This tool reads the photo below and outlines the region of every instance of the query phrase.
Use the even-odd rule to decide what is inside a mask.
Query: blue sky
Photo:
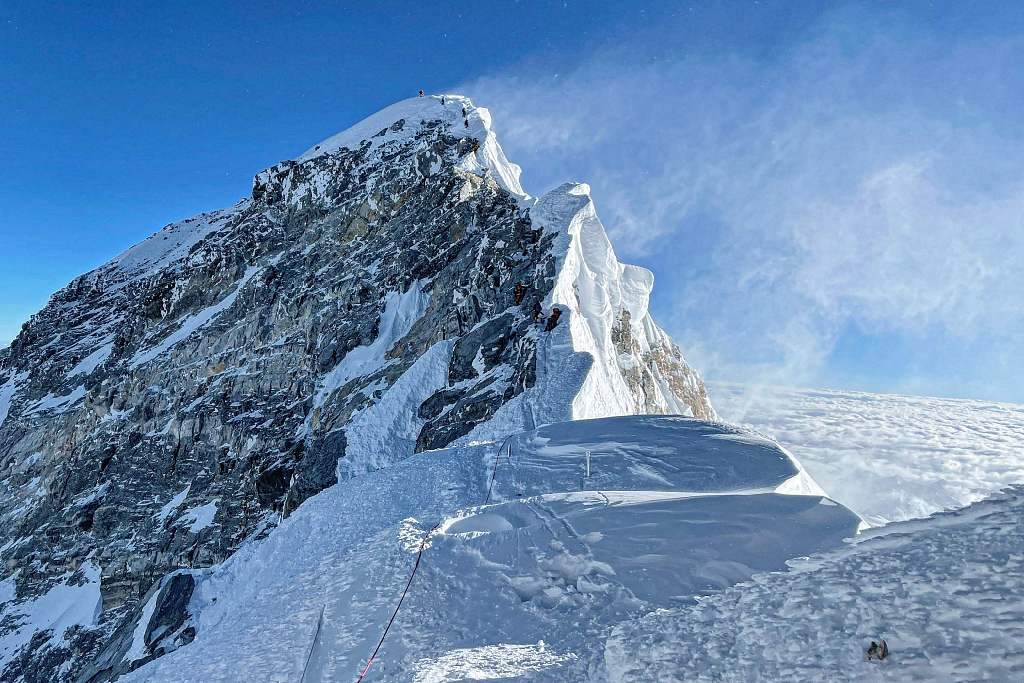
[[[138,4],[13,2],[0,19],[0,98],[4,132],[0,137],[0,344],[7,343],[55,289],[173,220],[232,203],[247,193],[253,174],[417,90],[461,90],[491,109],[507,156],[524,166],[524,185],[535,195],[566,180],[586,180],[621,257],[656,272],[653,312],[707,377],[723,379],[1024,401],[1024,311],[1024,12],[1017,3],[818,3],[737,1],[718,3],[445,3],[424,7],[394,3],[291,3],[287,9],[264,2],[245,8],[186,2],[163,7]]]

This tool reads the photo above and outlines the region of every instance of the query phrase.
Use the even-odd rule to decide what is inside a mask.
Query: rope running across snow
[[[394,610],[376,646],[363,669],[356,680],[356,683],[361,683],[364,679],[378,654],[391,627],[408,593],[414,578],[419,567],[429,539],[433,533],[442,525],[441,520],[424,535],[418,550],[416,559],[406,585]],[[499,448],[495,456],[495,460],[484,504],[489,503],[499,462],[501,458],[501,450],[506,448],[506,455],[511,463],[511,434]],[[319,633],[319,623],[317,630]]]
[[[408,592],[419,566],[428,541],[431,535],[442,523],[438,522],[425,534],[421,542],[419,549],[413,568],[406,585],[391,617],[388,622],[376,647],[368,660],[366,665],[357,678],[357,683],[360,683],[365,677],[376,657],[397,615]]]
[[[307,671],[322,627],[326,604],[323,604],[321,608],[316,626],[309,650],[306,657],[301,677],[300,678],[299,683],[304,683],[305,681]]]

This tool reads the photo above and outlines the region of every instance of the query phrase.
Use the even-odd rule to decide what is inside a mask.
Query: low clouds
[[[1024,381],[1023,373],[1005,367],[1024,339],[1024,133],[1019,125],[1024,107],[1024,39],[975,30],[950,33],[918,27],[913,17],[889,15],[888,20],[848,12],[831,16],[768,54],[725,50],[711,56],[668,50],[676,59],[654,59],[648,45],[623,45],[596,52],[556,74],[535,65],[484,78],[462,86],[480,103],[491,108],[508,156],[524,166],[524,182],[535,194],[567,179],[591,182],[597,207],[622,257],[649,265],[659,276],[654,310],[697,364],[712,376],[789,383],[836,383],[831,372],[837,341],[852,328],[881,344],[888,338],[919,343],[922,355],[903,377],[876,377],[868,366],[862,374],[879,388],[956,393],[928,362],[929,346],[943,347],[947,356],[969,359],[970,392],[1005,396]]]

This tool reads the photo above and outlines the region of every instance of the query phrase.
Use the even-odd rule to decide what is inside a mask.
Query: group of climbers
[[[468,113],[464,105],[461,110],[465,128],[469,128]],[[445,96],[441,96],[440,101],[441,105],[445,107],[446,101]],[[425,95],[424,91],[421,88],[418,92],[418,97],[424,97]]]
[[[513,298],[514,304],[518,306],[522,304],[527,295],[528,287],[524,282],[520,281],[515,286],[513,292]],[[561,309],[557,306],[553,306],[545,324],[545,332],[551,332],[557,325],[561,315]],[[534,299],[532,306],[532,315],[534,322],[539,324],[544,320],[543,309],[539,300]]]

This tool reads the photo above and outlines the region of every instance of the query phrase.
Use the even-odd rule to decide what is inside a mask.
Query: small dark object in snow
[[[418,95],[419,97],[423,97],[424,96],[424,92],[422,89],[418,91]]]
[[[874,659],[881,660],[886,659],[889,653],[886,642],[883,638],[880,644],[872,641],[866,652],[866,658],[869,662]]]

